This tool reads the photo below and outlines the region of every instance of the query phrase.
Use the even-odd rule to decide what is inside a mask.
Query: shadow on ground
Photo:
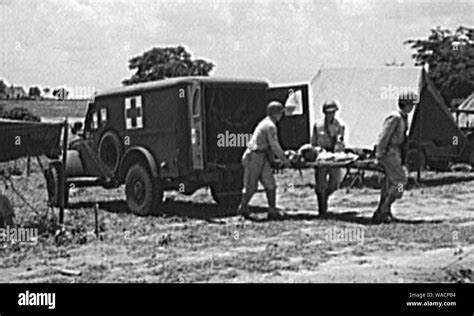
[[[160,216],[166,217],[175,216],[189,218],[213,221],[211,219],[231,217],[237,215],[237,209],[226,208],[213,203],[198,203],[190,201],[170,201],[168,200],[163,203],[159,214],[149,216],[161,217]],[[68,209],[93,208],[95,204],[98,204],[100,209],[106,210],[113,213],[128,213],[126,202],[125,200],[116,200],[112,201],[83,202],[69,203]],[[251,211],[255,213],[260,213],[268,211],[263,207],[250,207]]]
[[[160,214],[149,216],[164,217],[168,217],[175,216],[180,217],[206,220],[212,223],[222,223],[220,222],[215,222],[214,219],[232,217],[238,215],[236,210],[222,207],[216,204],[210,203],[198,203],[190,201],[164,201]],[[345,222],[355,223],[363,225],[372,225],[371,217],[363,216],[358,212],[352,211],[340,213],[328,213],[325,218],[321,218],[316,214],[312,214],[305,212],[289,212],[283,217],[276,219],[269,219],[255,220],[256,222],[279,221],[291,220],[294,221],[320,220],[333,220]],[[114,213],[126,213],[128,212],[125,200],[116,200],[114,201],[90,202],[79,202],[70,204],[68,209],[93,208],[95,204],[99,204],[99,208]],[[438,224],[443,222],[440,220],[409,220],[398,218],[394,223],[409,224]],[[261,207],[250,207],[251,213],[263,213],[267,211],[267,208]]]
[[[466,174],[465,172],[461,172],[458,174],[454,174],[444,175],[441,173],[435,178],[428,178],[422,174],[420,183],[418,182],[416,176],[411,175],[408,180],[407,190],[415,188],[424,187],[433,187],[452,184],[468,182],[474,180],[474,174]],[[351,178],[342,182],[340,188],[347,190],[353,188],[363,188],[380,189],[381,185],[381,179],[374,175],[370,175],[372,176],[367,176],[358,181],[354,182],[354,184],[350,185]],[[315,188],[315,184],[311,182],[305,182],[307,183],[293,185],[296,188],[308,188],[313,189]]]
[[[465,176],[449,175],[438,178],[426,179],[424,179],[422,174],[421,181],[421,186],[426,187],[431,187],[444,185],[451,184],[466,182],[473,181],[474,179],[474,174],[472,175]]]
[[[350,211],[349,212],[337,213],[328,213],[325,219],[321,220],[334,220],[346,222],[355,223],[363,225],[373,225],[372,222],[371,217],[361,216],[359,212]],[[399,223],[404,224],[438,224],[442,222],[441,220],[409,220],[399,218],[393,223],[395,224]]]

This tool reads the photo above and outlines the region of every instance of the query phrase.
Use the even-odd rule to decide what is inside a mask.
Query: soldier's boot
[[[381,194],[379,202],[375,211],[374,214],[376,213],[380,213],[381,211],[382,206],[386,198],[387,197],[383,194]]]
[[[373,214],[372,221],[375,224],[385,223],[389,223],[394,221],[396,220],[391,213],[391,205],[395,202],[396,198],[394,196],[388,195],[381,204],[378,210]]]
[[[382,208],[384,204],[387,197],[387,190],[385,180],[385,178],[383,183],[382,183],[380,199],[376,209],[373,215],[372,220],[374,222],[380,221],[380,220],[383,216],[382,212]]]
[[[248,208],[248,205],[252,197],[252,195],[248,193],[243,193],[242,195],[241,202],[238,207],[237,212],[239,215],[246,219],[248,219],[250,215],[250,212]]]
[[[269,190],[265,190],[268,203],[269,206],[268,211],[268,217],[271,218],[276,219],[280,219],[286,215],[283,211],[277,209],[276,204],[276,191],[275,189],[271,189]]]
[[[394,217],[391,209],[393,204],[396,200],[398,198],[390,196],[386,199],[387,206],[386,207],[386,216],[389,218],[391,222],[397,221],[397,218]]]
[[[317,193],[318,209],[320,219],[321,218],[325,218],[327,215],[327,209],[328,205],[327,202],[328,200],[326,194],[322,193]]]
[[[328,188],[326,191],[325,196],[325,200],[326,216],[328,212],[329,202],[329,197],[338,189],[336,188]]]

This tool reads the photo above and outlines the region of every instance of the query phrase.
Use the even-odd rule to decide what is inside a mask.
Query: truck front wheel
[[[163,197],[163,191],[160,187],[157,179],[153,177],[147,168],[140,164],[135,164],[128,170],[125,181],[125,186],[127,206],[132,213],[143,216],[146,215],[159,213],[159,209],[161,205]]]

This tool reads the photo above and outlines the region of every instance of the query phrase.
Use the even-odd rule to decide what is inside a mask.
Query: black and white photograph
[[[472,302],[474,267],[474,0],[131,0],[0,0],[0,294],[0,315],[9,315],[7,308],[24,315],[37,311],[68,314],[65,301],[84,294],[92,299],[105,290],[100,284],[115,285],[107,302],[119,310],[135,303],[139,309],[142,287],[117,290],[116,286],[147,283],[155,286],[172,285],[176,294],[191,284],[273,284],[275,293],[292,292],[291,284],[312,284],[305,296],[325,305],[317,286],[355,285],[333,301],[342,303],[345,293],[360,295],[360,311],[370,307],[371,297],[364,298],[358,286],[379,286],[375,293],[404,288],[386,299],[396,311],[415,313],[474,311]],[[267,291],[262,287],[247,295],[245,290],[231,295],[236,306]],[[60,295],[61,287],[39,290],[38,285],[67,285],[69,290],[82,285],[80,292]],[[419,284],[432,285],[429,290],[415,287]]]

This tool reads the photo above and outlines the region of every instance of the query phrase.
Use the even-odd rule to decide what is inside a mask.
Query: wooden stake
[[[27,156],[27,166],[26,171],[27,173],[27,177],[30,177],[31,169],[31,156]]]
[[[62,156],[62,160],[60,178],[59,192],[60,200],[60,207],[59,222],[62,226],[64,223],[64,212],[65,204],[66,182],[66,174],[65,176],[66,168],[67,155],[68,137],[68,119],[67,116],[64,122],[63,140],[62,149],[63,151]]]
[[[99,238],[99,230],[98,215],[99,205],[97,202],[94,206],[95,218],[95,233],[98,240]]]

